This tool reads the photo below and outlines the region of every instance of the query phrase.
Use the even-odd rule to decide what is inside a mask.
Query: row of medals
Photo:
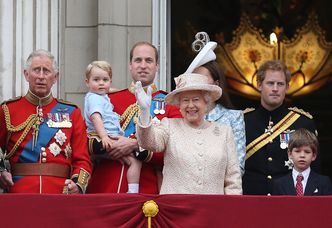
[[[155,106],[153,111],[155,115],[156,114],[157,116],[157,114],[161,114],[161,115],[165,114],[165,103],[162,101],[157,100],[155,103]]]
[[[48,113],[47,116],[48,118],[47,123],[48,127],[57,128],[71,128],[72,126],[72,124],[70,120],[70,116],[69,113]],[[34,150],[34,148],[36,145],[38,138],[39,130],[39,126],[44,122],[43,111],[41,107],[37,107],[37,116],[38,118],[36,122],[33,126],[33,135],[32,150]]]
[[[290,129],[287,130],[283,132],[279,135],[280,141],[280,148],[282,149],[286,149],[288,147],[288,143],[290,136],[290,132],[291,134],[292,130],[288,130]],[[271,135],[273,131],[272,126],[273,128],[273,123],[270,119],[269,124],[266,130],[264,131],[266,132],[270,135]]]

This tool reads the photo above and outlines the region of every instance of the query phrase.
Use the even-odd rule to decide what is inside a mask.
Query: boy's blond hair
[[[309,146],[312,150],[314,154],[317,154],[318,152],[319,143],[317,138],[315,134],[308,130],[303,128],[301,128],[295,131],[296,132],[291,133],[290,139],[288,145],[288,150],[291,151],[295,148],[298,148],[304,146]]]
[[[99,68],[107,72],[111,80],[112,78],[112,69],[110,64],[106,61],[94,61],[88,65],[85,72],[86,78],[86,79],[90,79],[91,73],[92,68],[95,67]]]

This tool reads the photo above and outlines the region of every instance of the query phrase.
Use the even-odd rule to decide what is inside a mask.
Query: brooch
[[[71,157],[72,152],[72,148],[71,148],[70,144],[68,144],[65,149],[65,151],[64,149],[65,155],[67,159]]]
[[[60,130],[56,133],[56,134],[54,138],[55,138],[56,142],[57,142],[61,145],[63,145],[65,142],[67,138],[65,134]]]
[[[60,154],[61,150],[61,149],[54,141],[48,148],[53,155],[55,157]]]

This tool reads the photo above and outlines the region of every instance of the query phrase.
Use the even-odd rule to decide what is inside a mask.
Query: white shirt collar
[[[306,184],[308,180],[309,175],[311,170],[309,166],[307,169],[302,172],[301,173],[303,176],[304,177],[302,182],[303,186],[304,191],[305,190]],[[292,172],[293,182],[294,180],[294,185],[296,185],[296,179],[299,173],[300,174],[300,172],[299,172],[294,168],[293,168]]]

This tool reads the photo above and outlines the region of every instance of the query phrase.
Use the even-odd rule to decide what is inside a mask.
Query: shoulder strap
[[[247,108],[242,112],[245,114],[251,112],[255,110],[255,108]]]
[[[296,112],[309,118],[309,119],[313,119],[313,117],[310,113],[305,111],[302,109],[300,109],[296,107],[289,107],[291,108],[287,108],[290,110]]]

